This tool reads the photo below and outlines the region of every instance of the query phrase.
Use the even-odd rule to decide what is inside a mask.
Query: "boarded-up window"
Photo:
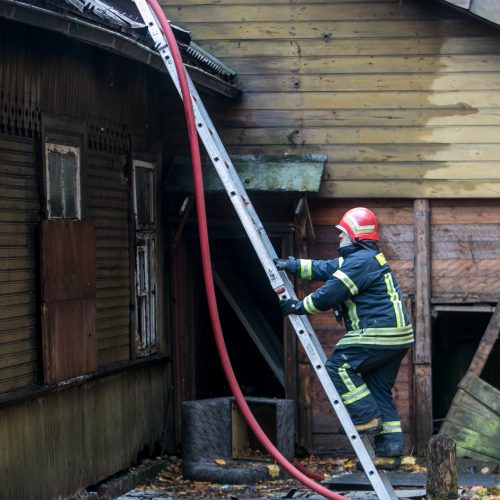
[[[80,221],[60,221],[42,221],[41,241],[42,337],[44,382],[53,383],[69,379],[95,370],[97,366],[96,343],[96,316],[95,297],[96,293],[95,264],[95,231],[92,223]]]
[[[49,219],[81,219],[80,191],[80,155],[79,148],[71,146],[52,144],[54,143],[46,143],[46,171],[47,211]]]

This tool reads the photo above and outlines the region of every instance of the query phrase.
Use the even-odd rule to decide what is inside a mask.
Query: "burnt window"
[[[154,164],[140,161],[136,161],[134,165],[135,175],[135,202],[136,226],[140,229],[153,227],[155,223],[154,208]]]
[[[47,211],[48,219],[81,219],[80,170],[80,151],[78,147],[64,145],[51,143],[45,143],[46,173]]]
[[[156,284],[157,278],[155,249],[157,237],[157,233],[155,213],[155,163],[136,160],[133,165],[134,171],[134,196],[136,264],[135,274],[136,290],[136,322],[135,343],[138,356],[146,356],[157,351],[157,317]]]

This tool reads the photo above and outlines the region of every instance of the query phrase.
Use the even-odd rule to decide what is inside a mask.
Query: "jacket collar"
[[[345,259],[346,257],[364,249],[367,249],[375,251],[380,251],[378,246],[376,242],[370,241],[364,241],[362,245],[360,244],[354,243],[351,245],[341,248],[339,248],[339,252],[341,256]]]

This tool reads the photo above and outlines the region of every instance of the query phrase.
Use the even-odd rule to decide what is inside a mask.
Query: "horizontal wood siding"
[[[490,297],[496,301],[500,295],[500,207],[497,201],[464,200],[461,204],[451,201],[440,200],[431,203],[432,297],[460,295],[472,303],[482,297]]]
[[[316,238],[311,244],[310,258],[329,259],[338,256],[338,231],[334,227],[344,212],[348,209],[361,204],[370,208],[377,214],[380,224],[380,246],[394,271],[404,294],[411,315],[411,304],[410,297],[414,292],[414,255],[413,204],[409,201],[382,201],[351,200],[347,202],[328,200],[310,200],[310,211],[315,230]],[[350,452],[351,447],[348,441],[339,431],[339,424],[321,387],[314,376],[311,376],[311,404],[313,412],[313,446],[315,450],[332,450]],[[402,423],[406,444],[411,444],[412,418],[412,366],[411,355],[407,355],[402,364],[393,393]],[[312,324],[327,354],[331,354],[333,347],[345,332],[343,326],[336,322],[331,311],[310,317]],[[312,283],[311,291],[322,283]]]
[[[123,156],[94,152],[90,152],[88,160],[88,201],[88,218],[94,222],[96,235],[96,310],[98,361],[99,365],[106,363],[129,359],[130,355],[130,322],[131,310],[128,216],[129,218],[128,185],[124,175],[125,160]]]
[[[287,0],[185,0],[163,3],[168,17],[192,30],[197,42],[236,70],[244,95],[238,104],[211,106],[213,119],[230,154],[283,154],[321,151],[329,155],[320,195],[339,198],[497,198],[500,191],[496,162],[500,156],[500,34],[497,29],[436,2],[385,0],[319,0],[303,2]]]
[[[2,466],[0,470],[1,497],[7,499],[45,499],[68,498],[76,492],[130,466],[145,447],[152,451],[156,442],[161,440],[164,421],[167,387],[165,369],[160,365],[123,372],[15,405],[2,408],[0,412],[0,462]]]
[[[35,234],[40,218],[37,172],[35,168],[34,140],[16,138],[0,135],[0,360],[0,393],[19,388],[37,381],[38,343],[38,332],[37,281],[35,264],[37,253]]]

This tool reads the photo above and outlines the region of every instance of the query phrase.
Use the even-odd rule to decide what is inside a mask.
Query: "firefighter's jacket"
[[[399,286],[383,254],[375,244],[371,242],[365,247],[355,244],[340,249],[341,258],[329,260],[315,260],[301,259],[295,261],[295,274],[305,279],[326,281],[326,283],[308,296],[302,302],[302,310],[308,314],[316,314],[341,305],[346,332],[345,336],[337,343],[337,347],[355,345],[361,345],[374,348],[405,348],[411,345],[414,340],[412,327],[404,304]]]

